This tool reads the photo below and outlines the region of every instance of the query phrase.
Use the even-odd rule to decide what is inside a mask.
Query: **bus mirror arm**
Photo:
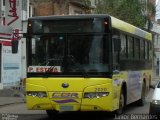
[[[19,36],[15,38],[18,38],[16,39],[27,38],[27,33],[13,33],[14,37],[15,36]],[[17,34],[18,34],[19,35],[17,35]]]
[[[118,74],[120,71],[120,66],[118,64],[114,64],[113,67],[113,72],[114,74]]]
[[[12,45],[11,49],[12,47],[12,53],[15,54],[18,52],[18,44],[20,39],[23,38],[27,38],[27,33],[17,33],[12,34],[14,35],[16,39],[15,40],[13,39],[11,43]],[[18,34],[18,36],[17,38],[17,34]],[[20,34],[22,35],[20,36],[19,37]]]

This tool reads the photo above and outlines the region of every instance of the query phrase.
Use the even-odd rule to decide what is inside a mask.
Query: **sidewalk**
[[[3,106],[13,104],[21,103],[25,103],[26,99],[25,101],[25,96],[23,91],[18,89],[13,89],[10,88],[6,89],[0,90],[0,107]]]
[[[153,75],[152,80],[152,81],[151,85],[155,85],[158,81],[159,79],[160,81],[160,75],[159,77],[156,73],[156,68],[155,66],[152,72],[152,77]]]
[[[12,104],[25,103],[25,98],[19,97],[0,97],[0,107],[3,106]]]

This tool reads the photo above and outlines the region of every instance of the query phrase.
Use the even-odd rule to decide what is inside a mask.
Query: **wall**
[[[35,11],[35,15],[38,16],[44,16],[53,15],[53,5],[51,1],[49,2],[43,2],[36,5],[35,3],[35,9],[36,7]]]
[[[36,16],[54,15],[66,15],[71,13],[72,14],[75,12],[73,11],[77,11],[78,14],[78,12],[80,13],[82,12],[79,11],[83,11],[82,13],[86,13],[85,12],[85,10],[90,8],[83,3],[86,1],[80,0],[53,0],[55,1],[51,0],[38,0],[40,1],[36,0],[31,0],[31,4],[32,4],[34,11],[33,9],[34,13],[32,13]],[[70,4],[73,3],[75,4]]]
[[[18,36],[14,36],[14,39],[11,35],[9,40],[7,37],[8,42],[10,42],[10,44],[6,45],[3,42],[2,45],[2,60],[1,65],[2,73],[1,71],[2,82],[4,87],[8,87],[12,86],[19,85],[19,83],[21,75],[21,70],[22,72],[21,65],[21,46],[19,46],[19,52],[16,54],[12,54],[11,49],[11,40],[15,40],[18,38],[19,34],[15,34]],[[9,26],[10,30],[11,28],[11,33],[10,33],[12,36],[12,32],[19,33],[22,29],[21,15],[22,7],[22,1],[14,0],[5,0],[5,3],[1,8],[4,12],[3,26],[5,27]],[[3,40],[2,38],[0,42],[4,41]],[[1,31],[4,32],[4,30]]]
[[[71,4],[69,4],[69,13],[70,15],[77,14],[85,14],[85,11],[81,9],[81,8]]]

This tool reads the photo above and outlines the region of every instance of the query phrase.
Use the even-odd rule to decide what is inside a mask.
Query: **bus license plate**
[[[60,106],[60,111],[73,111],[73,106]]]

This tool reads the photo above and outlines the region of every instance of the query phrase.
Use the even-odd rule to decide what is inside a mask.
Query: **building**
[[[13,64],[13,61],[11,61],[12,59],[10,58],[15,57],[11,54],[10,50],[11,46],[12,30],[9,26],[4,26],[0,25],[0,89],[2,89],[4,84],[5,84],[4,81],[8,82],[10,77],[10,73],[13,71],[10,69],[14,67],[10,64]],[[13,79],[15,79],[15,76],[13,76]],[[17,69],[14,71],[17,72]]]
[[[25,78],[26,76],[26,58],[25,49],[22,49],[25,45],[24,39],[20,40],[19,43],[19,50],[17,54],[12,54],[11,49],[11,40],[15,40],[20,38],[23,35],[20,33],[26,32],[27,20],[30,15],[31,15],[29,10],[30,8],[29,4],[29,0],[1,0],[0,3],[0,24],[1,22],[0,29],[0,33],[4,33],[0,35],[0,46],[2,46],[0,50],[0,59],[1,57],[0,64],[1,67],[0,72],[0,89],[16,86],[19,86],[20,84],[21,79]],[[8,41],[10,44],[8,45],[4,44],[4,39]],[[5,37],[9,35],[11,35],[9,39]],[[3,40],[2,38],[3,36]]]
[[[91,11],[90,2],[86,0],[30,0],[30,4],[32,5],[33,16],[40,16],[57,15],[64,15],[71,14],[69,15],[74,14],[86,14],[91,13]]]
[[[160,76],[160,68],[159,64],[156,63],[159,63],[160,59],[160,24],[158,18],[160,18],[156,15],[160,14],[159,12],[160,8],[160,1],[158,0],[156,4],[156,0],[149,0],[150,3],[155,5],[156,9],[156,14],[155,16],[150,14],[149,12],[148,14],[151,19],[152,23],[152,28],[151,30],[153,38],[153,50],[154,48],[153,52],[154,50],[153,57],[153,67],[154,69],[153,74],[157,73],[155,74],[158,76]]]

